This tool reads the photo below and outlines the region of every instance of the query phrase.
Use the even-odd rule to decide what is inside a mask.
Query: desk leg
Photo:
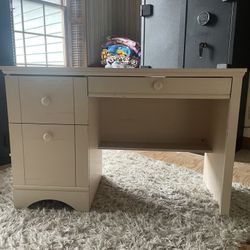
[[[89,108],[89,132],[88,130],[89,138],[89,148],[88,152],[89,156],[89,172],[90,194],[90,204],[92,203],[96,192],[97,191],[102,174],[102,151],[99,147],[99,117],[98,115],[99,111],[98,104],[98,100],[94,98],[89,98],[88,104]]]
[[[234,78],[232,85],[232,89],[231,96],[229,103],[217,102],[216,105],[214,117],[214,125],[212,129],[212,141],[213,153],[206,153],[204,161],[204,180],[208,188],[218,202],[220,214],[225,215],[229,215],[230,207],[232,183],[233,169],[235,153],[236,140],[238,120],[240,100],[241,90],[241,78]]]
[[[233,161],[230,163],[225,161],[225,154],[217,152],[218,153],[209,153],[205,154],[204,167],[204,180],[208,188],[218,202],[219,206],[219,210],[220,214],[225,215],[229,215],[230,208],[231,192],[232,179],[233,165]]]

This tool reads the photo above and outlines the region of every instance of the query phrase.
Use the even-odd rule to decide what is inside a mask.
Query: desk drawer
[[[23,137],[24,157],[25,180],[27,185],[38,185],[45,186],[43,185],[54,186],[67,186],[71,187],[75,186],[75,175],[76,171],[75,160],[75,150],[74,129],[74,125],[34,125],[22,124]]]
[[[183,99],[183,96],[198,98],[201,96],[209,98],[229,98],[231,90],[231,78],[163,78],[151,77],[153,78],[145,77],[146,78],[140,77],[89,77],[89,96],[97,96],[136,97],[148,97],[148,96],[157,98],[158,97],[160,98],[165,96],[171,98],[171,96],[176,97],[181,96]]]
[[[73,79],[65,77],[39,77],[19,77],[20,91],[21,113],[23,123],[45,123],[68,124],[74,124],[74,106],[73,95],[74,97],[73,88]]]

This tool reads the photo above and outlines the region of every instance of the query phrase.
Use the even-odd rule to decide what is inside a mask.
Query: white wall
[[[89,66],[94,65],[100,61],[101,49],[101,45],[105,42],[105,38],[112,33],[112,8],[113,0],[87,0],[87,35],[88,53],[88,57],[87,61]]]
[[[140,18],[139,14],[140,4],[140,0],[113,0],[113,9],[112,11],[113,13],[112,31],[114,35],[123,36],[125,36],[131,39],[138,41],[140,41]]]

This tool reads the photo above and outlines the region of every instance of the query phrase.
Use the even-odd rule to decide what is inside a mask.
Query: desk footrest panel
[[[70,191],[63,190],[65,191],[53,190],[38,190],[18,189],[14,188],[13,192],[14,204],[16,208],[25,208],[37,202],[44,200],[54,200],[62,202],[70,206],[76,210],[81,211],[89,211],[90,207],[89,191],[76,191],[68,190]]]

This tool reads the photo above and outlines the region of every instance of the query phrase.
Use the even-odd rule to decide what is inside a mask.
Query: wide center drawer
[[[20,95],[22,121],[22,123],[49,123],[70,124],[74,124],[74,103],[73,82],[73,78],[61,77],[27,77],[19,77]]]
[[[231,91],[231,78],[179,78],[169,77],[165,78],[151,77],[89,77],[88,82],[89,96],[99,96],[132,97],[147,97],[158,98],[164,97],[172,98],[170,97],[178,98],[179,95],[182,98],[186,96],[188,98],[229,98]]]

